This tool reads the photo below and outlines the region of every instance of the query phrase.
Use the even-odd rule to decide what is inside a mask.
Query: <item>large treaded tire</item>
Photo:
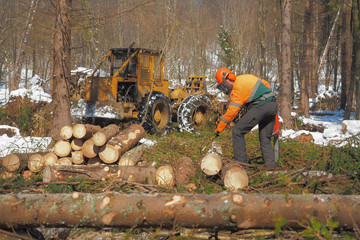
[[[163,93],[159,92],[153,92],[150,98],[147,113],[146,112],[146,107],[148,99],[148,95],[145,95],[141,103],[139,111],[139,119],[140,123],[143,122],[145,116],[145,120],[143,124],[144,129],[148,132],[152,134],[162,134],[169,130],[171,125],[171,108],[170,103],[167,97]]]
[[[200,94],[195,94],[197,95],[192,95],[187,97],[180,105],[177,112],[177,120],[179,127],[180,131],[185,131],[192,132],[197,129],[207,121],[209,117],[209,113],[211,102],[210,98],[208,96]]]

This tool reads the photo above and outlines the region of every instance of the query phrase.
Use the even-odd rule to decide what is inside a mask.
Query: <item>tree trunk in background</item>
[[[358,0],[354,0],[352,6],[352,24],[353,46],[353,56],[351,72],[351,81],[353,81],[355,85],[355,119],[358,120],[360,119],[360,105],[359,107],[360,101],[360,47],[360,22],[359,24],[360,18],[360,1]],[[347,115],[347,110],[346,113]]]
[[[72,5],[72,0],[58,0],[56,3],[57,16],[56,22],[54,42],[54,65],[53,88],[52,96],[54,105],[53,112],[53,139],[60,140],[60,129],[66,125],[71,125],[70,106],[69,86],[71,73],[70,66],[70,38],[71,34],[70,23],[70,17]]]
[[[292,97],[291,84],[291,39],[290,35],[291,27],[291,0],[284,0],[282,3],[282,40],[281,45],[282,53],[281,51],[282,59],[282,67],[281,74],[282,76],[280,96],[280,114],[283,119],[284,126],[283,124],[284,129],[291,129],[293,125],[291,118],[291,101]]]
[[[350,26],[351,8],[346,4],[351,4],[352,0],[349,0],[344,3],[342,16],[342,20],[341,37],[342,35],[341,44],[341,93],[340,108],[345,109],[349,87],[351,67],[352,55],[352,42]]]
[[[20,45],[17,51],[16,57],[16,61],[14,65],[14,72],[11,85],[10,88],[10,92],[19,88],[19,86],[21,75],[22,68],[25,56],[25,49],[27,45],[30,32],[31,28],[33,24],[32,24],[39,0],[32,0],[30,9],[29,10],[29,14],[26,23],[22,38],[21,39]]]
[[[275,1],[274,11],[274,15],[276,23],[274,24],[276,25],[275,32],[275,47],[277,63],[277,70],[279,78],[278,81],[279,83],[283,82],[281,80],[281,69],[282,63],[280,45],[281,47],[281,15],[279,11],[281,8],[280,1],[278,0]]]
[[[310,21],[311,27],[311,31],[310,35],[311,43],[311,53],[312,61],[311,59],[312,64],[309,66],[310,72],[311,70],[310,77],[310,86],[311,86],[310,90],[309,97],[314,98],[316,98],[318,91],[319,78],[317,70],[318,62],[318,48],[319,44],[318,37],[318,30],[319,22],[318,11],[319,5],[318,0],[311,0],[310,5],[311,23]]]
[[[266,17],[266,10],[267,12],[265,5],[264,0],[259,0],[259,32],[260,38],[259,36],[260,43],[259,41],[260,49],[260,65],[259,69],[260,71],[260,75],[259,77],[263,79],[266,79],[266,36],[265,29],[266,23],[265,25]]]
[[[311,88],[310,73],[310,57],[311,59],[310,52],[310,48],[311,42],[310,44],[311,21],[311,15],[310,0],[306,0],[305,5],[304,19],[303,32],[303,51],[302,64],[300,91],[301,105],[300,109],[302,114],[304,114],[304,116],[308,118],[309,116],[309,92]]]

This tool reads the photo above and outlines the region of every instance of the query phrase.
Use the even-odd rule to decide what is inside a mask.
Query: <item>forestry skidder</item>
[[[207,120],[211,101],[206,90],[205,76],[190,76],[182,89],[169,90],[169,81],[164,78],[162,53],[159,51],[141,48],[114,48],[110,50],[90,76],[85,79],[85,94],[84,99],[86,103],[86,110],[85,117],[109,117],[103,112],[105,108],[112,113],[111,118],[122,120],[136,120],[141,123],[146,130],[153,133],[162,133],[168,128],[172,120],[172,115],[177,116],[177,121],[181,130],[192,131],[197,128]],[[109,76],[100,76],[100,70],[106,63],[108,66]]]

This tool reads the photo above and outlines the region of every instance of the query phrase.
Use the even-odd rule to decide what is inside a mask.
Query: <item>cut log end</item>
[[[55,143],[54,148],[54,153],[59,157],[66,157],[70,155],[71,151],[71,145],[68,141],[60,140],[59,141]]]
[[[35,173],[39,172],[43,169],[44,165],[44,157],[39,154],[34,154],[32,155],[31,155],[28,161],[28,166],[29,170]]]
[[[208,154],[202,159],[201,164],[201,170],[207,175],[211,176],[215,175],[219,173],[222,167],[222,161],[220,157],[216,154],[212,153],[210,154]]]
[[[2,164],[4,168],[8,171],[12,172],[18,170],[20,166],[20,160],[18,156],[14,154],[10,154],[6,156],[5,156],[3,160],[2,159]]]
[[[166,165],[159,167],[156,171],[156,181],[158,185],[168,187],[173,187],[175,184],[175,174],[174,170],[171,166],[167,165]]]
[[[68,140],[72,138],[73,134],[73,130],[71,126],[65,126],[61,128],[60,133],[60,137],[65,140]]]
[[[224,181],[224,185],[232,191],[237,191],[246,187],[249,183],[249,181],[247,173],[242,169],[238,167],[234,167],[226,171],[223,181]]]

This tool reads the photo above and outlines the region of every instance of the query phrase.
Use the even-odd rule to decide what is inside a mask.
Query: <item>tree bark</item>
[[[115,124],[111,124],[101,129],[94,134],[92,138],[95,145],[100,147],[101,146],[102,146],[118,133],[119,129],[119,127]]]
[[[70,64],[70,45],[71,33],[70,20],[71,16],[72,0],[59,0],[54,2],[56,9],[56,21],[53,47],[54,49],[54,76],[50,76],[53,80],[52,99],[53,97],[53,129],[52,136],[54,140],[60,140],[60,129],[66,125],[71,125],[70,104],[69,88],[71,75]]]
[[[281,52],[282,58],[281,79],[280,102],[280,108],[281,116],[283,120],[283,129],[292,129],[293,124],[291,118],[291,103],[290,99],[292,99],[291,82],[291,39],[290,35],[291,31],[291,0],[283,0],[282,3],[282,31]]]
[[[49,166],[44,169],[43,174],[43,182],[50,182],[63,181],[68,178],[73,179],[81,178],[94,180],[98,180],[109,179],[114,178],[122,181],[126,181],[139,183],[146,184],[155,184],[155,167],[133,166],[129,166],[107,165],[102,164],[100,165],[81,165],[63,166],[59,165]]]
[[[196,172],[195,167],[193,162],[190,158],[186,157],[180,157],[175,163],[175,175],[176,177],[175,182],[178,187],[190,182],[192,178],[194,178],[196,174]]]
[[[121,156],[127,151],[136,145],[144,135],[145,134],[145,130],[142,126],[137,124],[133,124],[128,128],[123,131],[122,131],[112,138],[109,142],[109,144],[114,146],[118,149],[119,153],[119,156]]]
[[[152,195],[142,194],[122,194],[114,192],[97,194],[88,194],[75,192],[71,194],[8,194],[0,195],[0,215],[5,217],[0,219],[0,228],[17,227],[123,227],[129,228],[156,227],[171,229],[175,227],[204,228],[234,230],[254,228],[275,228],[280,221],[285,223],[283,227],[294,228],[302,228],[310,226],[312,217],[319,222],[325,222],[329,219],[339,223],[337,229],[356,229],[360,221],[360,196],[342,195],[330,195],[254,194],[232,193],[225,192],[216,194],[156,194]]]
[[[142,144],[135,147],[124,153],[119,160],[119,165],[124,165],[133,166],[137,164],[140,160],[145,150],[145,146],[146,145]]]
[[[309,89],[311,88],[310,75],[311,77],[310,70],[310,61],[311,57],[310,52],[310,46],[311,18],[310,4],[310,0],[306,0],[305,5],[304,21],[303,32],[303,39],[304,43],[303,50],[302,65],[300,90],[301,106],[300,108],[302,113],[307,119],[310,115],[309,110]]]
[[[82,139],[86,140],[92,137],[97,131],[101,130],[101,127],[97,125],[87,124],[77,124],[73,126],[73,134],[75,138]]]

